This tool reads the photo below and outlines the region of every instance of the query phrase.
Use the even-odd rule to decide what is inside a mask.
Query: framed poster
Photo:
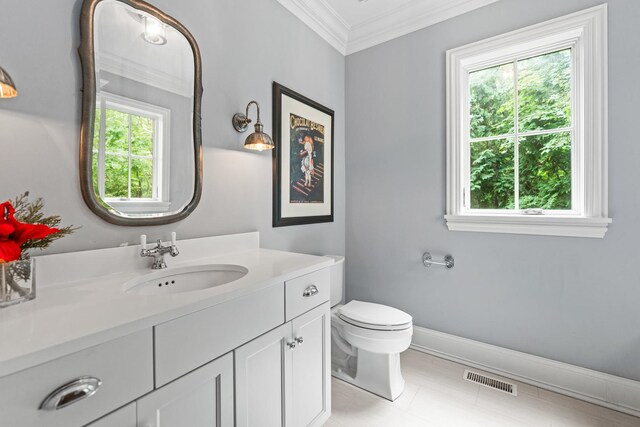
[[[334,111],[319,104],[275,82],[273,82],[273,132],[275,148],[273,154],[274,158],[273,173],[273,227],[328,222],[333,222],[333,170],[334,134]]]

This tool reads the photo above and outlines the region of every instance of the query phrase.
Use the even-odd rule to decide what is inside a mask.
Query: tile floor
[[[412,350],[402,353],[402,369],[406,384],[404,393],[396,401],[390,402],[332,377],[332,416],[324,427],[498,427],[542,427],[639,427],[640,419],[635,417],[525,384],[517,382],[518,396],[513,396],[463,380],[465,366]]]

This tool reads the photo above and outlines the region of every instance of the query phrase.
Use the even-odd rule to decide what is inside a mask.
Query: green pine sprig
[[[15,199],[10,201],[15,210],[15,218],[22,223],[35,224],[42,224],[54,228],[59,228],[58,232],[41,239],[28,240],[20,246],[22,250],[20,259],[30,259],[29,249],[34,249],[43,250],[48,248],[54,241],[71,234],[80,228],[72,225],[63,227],[58,226],[62,220],[58,215],[45,216],[43,211],[44,207],[44,202],[42,198],[37,198],[35,201],[29,202],[29,192],[27,191],[22,194],[15,197]]]

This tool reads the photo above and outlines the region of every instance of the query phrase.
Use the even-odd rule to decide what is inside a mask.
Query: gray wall
[[[604,240],[447,231],[443,215],[445,211],[445,50],[600,4],[602,0],[503,0],[489,6],[347,57],[346,71],[347,105],[347,283],[347,299],[361,299],[396,306],[412,314],[416,325],[629,378],[640,380],[640,308],[639,272],[640,200],[638,193],[640,149],[637,131],[638,103],[640,92],[637,77],[640,66],[640,3],[636,0],[609,0],[609,119],[610,215],[614,220]],[[449,252],[455,256],[456,267],[450,271],[423,268],[420,257],[426,249],[439,256]]]
[[[169,237],[170,231],[176,230],[180,239],[258,230],[264,247],[312,253],[344,253],[345,218],[344,115],[344,58],[274,0],[226,0],[207,1],[203,0],[151,0],[154,4],[179,20],[192,32],[199,44],[203,59],[203,120],[204,172],[203,197],[196,211],[183,222],[167,226],[127,228],[110,225],[97,217],[86,207],[80,195],[78,167],[81,77],[77,48],[79,43],[78,22],[81,0],[34,1],[0,0],[0,39],[2,43],[0,63],[13,77],[21,94],[17,99],[0,101],[0,199],[4,200],[27,190],[45,199],[47,213],[61,215],[65,223],[83,227],[73,235],[55,243],[50,253],[109,247],[125,242],[137,242],[139,234],[146,233],[150,239]],[[335,223],[272,229],[271,154],[242,151],[242,144],[247,134],[238,135],[231,125],[231,117],[253,99],[261,103],[266,132],[271,132],[271,84],[273,79],[335,110]]]

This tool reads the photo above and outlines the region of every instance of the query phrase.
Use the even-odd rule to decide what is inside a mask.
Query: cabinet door
[[[178,379],[158,389],[137,401],[137,408],[138,426],[145,427],[222,427],[233,426],[233,358],[231,352]]]
[[[330,303],[326,302],[320,306],[292,320],[293,337],[297,344],[292,354],[292,391],[291,395],[292,417],[292,426],[298,427],[307,426],[320,426],[329,418],[330,414],[330,309]]]
[[[287,395],[290,391],[290,382],[291,350],[287,342],[291,339],[291,326],[288,322],[235,350],[236,408],[236,427],[280,427],[286,424],[289,407],[284,404],[288,401]]]
[[[120,409],[115,411],[96,421],[89,424],[85,427],[137,427],[136,418],[136,403],[134,402]]]

